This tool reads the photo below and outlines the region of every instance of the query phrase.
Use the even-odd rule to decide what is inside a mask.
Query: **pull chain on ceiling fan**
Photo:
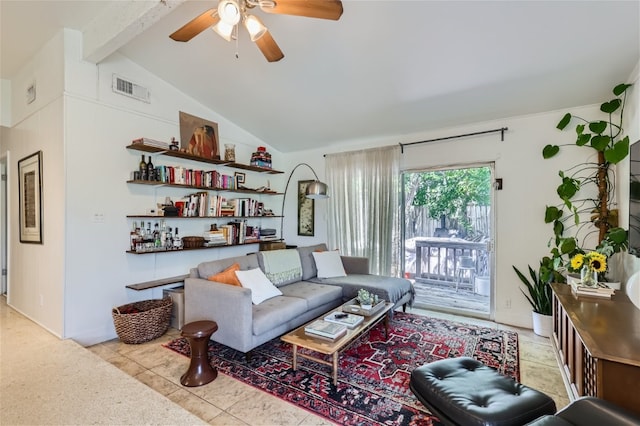
[[[212,28],[215,32],[227,41],[231,41],[235,30],[237,35],[238,25],[241,21],[250,35],[251,41],[255,42],[258,47],[268,61],[273,62],[279,61],[284,55],[266,27],[258,17],[247,13],[248,10],[258,7],[266,13],[290,15],[324,19],[338,20],[343,12],[341,0],[220,0],[216,9],[212,8],[195,18],[169,36],[176,41],[187,42],[208,28]]]

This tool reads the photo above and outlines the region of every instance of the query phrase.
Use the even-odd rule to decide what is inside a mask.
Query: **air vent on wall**
[[[135,83],[125,79],[113,73],[112,84],[112,88],[113,92],[136,99],[150,104],[150,94],[148,89]]]

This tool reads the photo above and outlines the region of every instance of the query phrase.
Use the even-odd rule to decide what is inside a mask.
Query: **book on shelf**
[[[342,324],[351,329],[363,322],[364,316],[352,314],[340,312],[333,312],[323,318],[325,319],[323,320],[338,324]]]
[[[572,281],[570,285],[571,285],[572,291],[575,295],[580,296],[606,298],[610,299],[613,294],[614,294],[615,290],[609,287],[604,283],[600,283],[600,281],[596,287],[588,287],[580,284],[580,282]]]
[[[347,328],[345,325],[333,323],[328,321],[322,320],[317,320],[312,323],[308,325],[304,328],[305,333],[313,336],[317,336],[334,340],[342,336],[347,332]]]
[[[170,148],[170,143],[168,142],[160,141],[148,138],[142,138],[134,139],[132,142],[133,145],[144,145],[169,150]]]

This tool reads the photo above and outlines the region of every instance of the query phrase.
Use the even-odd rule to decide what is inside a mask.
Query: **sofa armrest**
[[[253,324],[251,289],[220,283],[198,278],[185,278],[185,323],[201,320],[212,320],[218,324],[218,330],[213,334],[212,339],[238,350],[245,352],[251,347]]]
[[[341,256],[342,261],[344,269],[347,274],[369,274],[369,260],[367,257],[345,256]]]

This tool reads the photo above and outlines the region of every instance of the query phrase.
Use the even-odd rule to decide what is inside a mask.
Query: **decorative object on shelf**
[[[234,162],[236,161],[235,148],[235,144],[232,144],[229,143],[225,144],[225,149],[224,160],[227,161]]]
[[[319,179],[313,168],[308,163],[298,163],[293,169],[289,175],[283,195],[281,214],[282,215],[280,227],[280,238],[283,239],[284,212],[287,190],[294,172],[301,166],[307,166],[312,172],[316,179],[307,185],[305,189],[305,197],[313,200],[318,199],[323,199],[328,198],[328,186],[324,183],[319,181]],[[297,229],[301,229],[299,225]]]
[[[185,249],[188,248],[199,248],[204,246],[205,241],[204,237],[194,236],[185,236],[187,237],[182,237],[182,244]]]
[[[245,173],[241,172],[235,172],[234,175],[235,181],[237,186],[244,185],[246,177]]]
[[[219,136],[217,123],[179,111],[181,147],[186,153],[196,156],[211,159],[220,159],[218,142]]]
[[[272,165],[271,154],[267,152],[265,147],[260,146],[256,149],[258,150],[251,155],[250,165],[258,167],[271,169]]]
[[[604,274],[607,269],[607,257],[603,254],[596,251],[592,251],[585,254],[579,253],[572,257],[569,269],[572,272],[580,272],[581,276],[581,282],[583,286],[592,287],[596,287],[598,284],[598,274]]]
[[[179,142],[174,138],[176,137],[172,137],[171,139],[170,150],[174,151],[178,151],[180,149],[179,144]]]
[[[18,162],[19,210],[19,237],[21,243],[43,244],[42,221],[43,215],[42,192],[42,150],[21,159]]]

